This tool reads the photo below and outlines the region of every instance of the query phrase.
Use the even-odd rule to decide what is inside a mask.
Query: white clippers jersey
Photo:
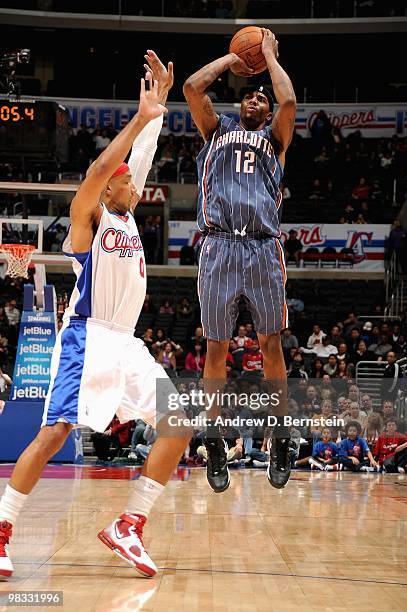
[[[109,212],[102,203],[103,210],[98,229],[94,237],[90,251],[83,253],[73,253],[71,243],[71,230],[67,235],[62,248],[65,255],[71,257],[73,268],[77,278],[64,319],[77,316],[97,319],[130,328],[135,328],[146,294],[145,262],[142,244],[134,218],[130,213],[124,216]]]

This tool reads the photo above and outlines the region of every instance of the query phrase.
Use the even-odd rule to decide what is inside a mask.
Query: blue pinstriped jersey
[[[260,231],[276,237],[280,236],[281,207],[282,197],[280,186],[283,170],[273,145],[273,139],[270,125],[259,131],[247,131],[232,118],[220,115],[217,127],[210,141],[206,142],[197,159],[199,187],[197,223],[199,230],[205,233],[212,227],[228,232],[243,232]]]

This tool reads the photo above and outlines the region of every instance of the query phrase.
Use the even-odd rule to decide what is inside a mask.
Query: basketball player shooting
[[[278,42],[271,30],[263,29],[261,48],[271,77],[274,94],[279,106],[273,115],[273,96],[264,86],[256,87],[244,96],[241,102],[239,122],[223,115],[217,115],[205,90],[227,69],[240,76],[250,76],[254,72],[236,54],[230,53],[210,63],[188,78],[183,90],[194,120],[206,142],[197,159],[199,187],[198,228],[206,236],[201,249],[199,266],[198,287],[203,328],[208,344],[204,375],[206,389],[219,390],[226,379],[226,358],[230,339],[237,320],[239,298],[245,298],[253,318],[264,360],[265,379],[286,388],[286,372],[279,332],[288,326],[285,298],[286,277],[280,227],[282,195],[279,188],[282,178],[286,152],[293,134],[296,107],[296,99],[291,80],[278,62]],[[286,408],[284,397],[275,412],[278,420],[270,441],[270,460],[267,472],[270,484],[277,488],[285,487],[290,473],[288,452],[289,436],[282,419]],[[208,452],[207,479],[214,492],[223,492],[229,485],[230,480],[224,443],[219,430],[212,423],[208,428],[205,444]],[[210,410],[209,416],[212,420],[218,415]]]
[[[100,432],[104,432],[115,413],[122,422],[140,418],[155,427],[156,395],[156,380],[167,377],[162,367],[154,361],[142,341],[133,337],[134,329],[145,298],[146,288],[145,261],[137,226],[130,211],[139,200],[155,152],[168,92],[173,83],[172,63],[166,69],[153,51],[148,51],[146,56],[148,72],[142,80],[138,112],[92,165],[71,204],[71,227],[63,246],[64,253],[71,258],[77,279],[52,356],[50,385],[45,404],[42,428],[34,440],[20,456],[0,502],[0,576],[11,576],[13,567],[7,552],[12,529],[27,497],[37,482],[47,462],[62,446],[74,426],[83,425]],[[126,511],[108,527],[99,533],[99,539],[144,576],[152,577],[158,570],[143,547],[142,530],[152,506],[161,493],[190,439],[177,436],[157,439],[130,496]],[[132,146],[128,166],[124,160]],[[153,85],[152,70],[156,79]]]

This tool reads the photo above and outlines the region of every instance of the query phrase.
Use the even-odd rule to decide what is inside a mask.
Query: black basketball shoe
[[[219,493],[223,492],[229,487],[230,481],[230,475],[227,462],[227,446],[222,437],[205,437],[204,442],[207,452],[207,462],[206,471],[208,483],[214,492]]]
[[[291,467],[289,454],[290,442],[290,438],[281,438],[272,436],[269,441],[270,458],[269,465],[267,469],[267,474],[269,482],[272,486],[279,489],[284,488],[288,481],[290,476]]]

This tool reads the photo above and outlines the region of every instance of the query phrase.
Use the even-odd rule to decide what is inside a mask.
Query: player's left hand
[[[159,85],[156,79],[153,83],[151,71],[147,71],[145,79],[141,78],[140,98],[138,112],[137,114],[143,121],[148,122],[158,117],[168,110],[160,103],[159,92]],[[150,83],[148,87],[146,87],[146,83]]]
[[[262,28],[263,33],[262,48],[262,52],[264,56],[268,53],[273,55],[277,60],[279,56],[278,49],[278,41],[273,33],[268,29]]]
[[[144,66],[145,70],[151,72],[154,80],[158,80],[159,84],[159,91],[160,101],[164,101],[169,91],[172,87],[174,82],[173,63],[168,61],[167,69],[165,66],[157,55],[153,50],[148,50],[144,56],[147,62]]]

